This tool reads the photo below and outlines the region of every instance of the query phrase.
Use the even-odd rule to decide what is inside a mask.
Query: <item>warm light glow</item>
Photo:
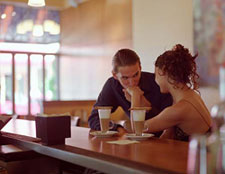
[[[33,21],[31,20],[25,20],[23,21],[17,25],[16,32],[19,34],[26,34],[28,32],[33,30]]]
[[[22,43],[12,43],[4,42],[0,42],[0,52],[1,50],[14,51],[21,51],[30,52],[53,53],[57,53],[59,51],[60,45],[59,43],[43,44],[38,44]]]
[[[34,25],[33,30],[33,34],[32,32],[33,36],[38,37],[39,37],[43,36],[44,32],[43,30],[43,26],[41,25],[36,25],[38,24]]]
[[[16,12],[14,10],[12,13],[12,16],[15,16],[16,14]]]
[[[54,21],[50,20],[45,20],[43,24],[44,28],[45,33],[46,32],[50,32],[54,26]]]
[[[51,20],[45,20],[43,25],[44,27],[44,31],[47,32],[48,32],[53,35],[58,35],[60,32],[60,28],[59,24],[58,24],[55,22]]]
[[[45,5],[45,0],[29,0],[28,3],[29,6],[38,7],[46,6]]]
[[[1,16],[1,19],[5,19],[6,18],[6,14],[4,12]]]
[[[56,23],[54,23],[54,27],[52,29],[49,33],[53,35],[57,35],[60,34],[60,25]]]

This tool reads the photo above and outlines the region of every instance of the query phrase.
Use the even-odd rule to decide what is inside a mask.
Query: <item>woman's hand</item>
[[[128,132],[123,128],[122,127],[118,127],[117,132],[118,130],[118,135],[121,136],[122,136]]]
[[[139,96],[140,99],[143,95],[145,93],[137,86],[133,87],[131,87],[124,89],[123,90],[125,97],[130,103],[131,101],[132,96],[135,96],[133,95],[138,96]]]
[[[135,94],[140,96],[144,94],[144,92],[137,86],[133,86],[135,87],[130,87],[126,88],[126,90],[131,96],[134,95],[134,92]]]
[[[131,96],[126,89],[123,89],[124,95],[127,101],[131,102]]]
[[[173,139],[174,137],[175,132],[174,131],[174,127],[170,127],[172,128],[169,128],[163,131],[162,136],[161,134],[160,138],[167,139]]]
[[[144,128],[143,132],[146,133],[150,132],[149,131],[149,120],[146,120],[144,123]]]

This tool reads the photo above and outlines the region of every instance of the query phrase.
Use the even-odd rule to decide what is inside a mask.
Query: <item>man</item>
[[[161,94],[159,87],[156,83],[154,74],[146,72],[141,72],[141,65],[139,56],[133,51],[129,49],[120,49],[114,56],[112,62],[113,68],[112,73],[113,77],[109,78],[106,82],[94,106],[112,106],[112,113],[120,106],[122,107],[128,117],[130,117],[130,113],[129,109],[131,106],[131,97],[127,89],[132,88],[142,93],[141,100],[141,106],[151,107],[150,111],[146,113],[146,120],[155,116],[168,106],[172,105],[172,99],[170,95],[166,94]],[[97,110],[93,108],[90,116],[88,122],[91,129],[96,130],[100,130],[100,124]],[[116,130],[120,133],[124,133],[127,131],[120,125],[114,124],[111,130]]]

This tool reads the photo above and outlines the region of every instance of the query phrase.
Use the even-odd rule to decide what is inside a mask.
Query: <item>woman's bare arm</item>
[[[165,109],[159,114],[153,118],[145,121],[145,127],[149,128],[148,129],[148,132],[156,132],[160,131],[165,130],[179,124],[183,122],[183,116],[184,114],[182,108],[180,108],[175,106],[171,106]]]

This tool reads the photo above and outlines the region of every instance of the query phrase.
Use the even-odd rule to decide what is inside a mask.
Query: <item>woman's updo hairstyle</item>
[[[173,49],[165,52],[157,58],[156,63],[155,61],[155,66],[161,69],[165,73],[168,75],[170,84],[171,83],[176,87],[178,86],[176,84],[180,83],[186,85],[190,88],[196,90],[198,89],[198,85],[197,80],[199,76],[196,71],[196,66],[195,59],[197,56],[197,54],[194,56],[191,55],[188,49],[181,45],[182,44],[178,44],[173,47]]]

